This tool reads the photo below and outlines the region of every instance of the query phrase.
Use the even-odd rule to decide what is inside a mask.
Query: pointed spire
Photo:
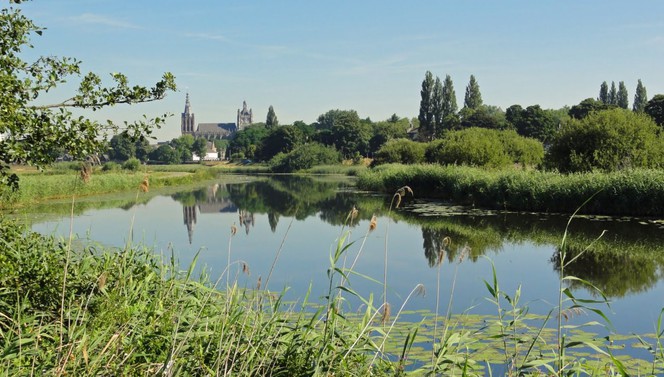
[[[187,114],[189,114],[191,112],[190,105],[189,95],[187,92],[186,96],[186,100],[184,113]]]

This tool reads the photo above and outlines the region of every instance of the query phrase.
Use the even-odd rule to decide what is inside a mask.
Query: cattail
[[[369,226],[369,230],[370,232],[375,230],[377,226],[377,218],[375,214],[371,218]]]
[[[250,276],[250,272],[248,264],[247,264],[243,262],[242,265],[242,272],[248,276]]]
[[[396,197],[396,201],[395,208],[398,208],[401,202],[402,195],[400,193],[396,193],[394,196]]]
[[[104,272],[99,276],[98,281],[98,288],[99,290],[103,290],[106,284],[107,278],[107,274],[108,273]]]
[[[237,232],[237,227],[234,222],[234,224],[231,227],[231,236],[234,236]]]
[[[256,290],[260,290],[261,288],[262,282],[262,278],[263,277],[259,276],[257,281],[257,285]]]
[[[439,266],[443,263],[446,253],[445,249],[441,248],[438,253],[438,257],[436,262],[436,266]]]
[[[458,263],[462,263],[466,257],[470,254],[471,248],[467,245],[465,245],[462,250],[459,257]]]
[[[149,190],[149,180],[147,175],[146,175],[141,183],[139,187],[140,191],[147,193]]]
[[[90,179],[92,172],[92,166],[88,163],[83,163],[82,165],[81,163],[80,176],[81,178],[84,183],[88,183]]]
[[[385,302],[383,306],[383,310],[381,318],[381,324],[384,325],[389,321],[391,313],[391,307],[389,303]]]
[[[352,223],[356,219],[359,212],[355,206],[353,206],[347,217],[346,221]]]

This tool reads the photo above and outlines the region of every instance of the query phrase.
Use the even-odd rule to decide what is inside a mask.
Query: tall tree
[[[609,91],[608,85],[606,81],[604,81],[601,85],[598,100],[604,103],[604,104],[608,104],[609,102],[609,95],[608,91]]]
[[[473,74],[470,77],[469,84],[467,85],[464,100],[464,107],[471,109],[478,109],[483,103],[481,95],[479,86]]]
[[[442,91],[443,95],[442,107],[443,119],[443,128],[447,130],[452,129],[452,123],[458,123],[451,118],[455,117],[458,110],[456,95],[450,75],[446,75],[443,85]]]
[[[638,112],[643,112],[648,101],[646,88],[643,85],[641,79],[639,79],[637,85],[634,100],[633,107],[633,111]]]
[[[434,132],[434,121],[433,94],[435,83],[433,75],[430,71],[426,71],[424,80],[422,81],[420,108],[418,118],[420,124],[419,131],[419,137],[423,140],[431,140]]]
[[[652,99],[648,101],[644,109],[645,112],[660,126],[664,127],[664,94],[656,94]]]
[[[612,81],[611,88],[609,94],[608,100],[608,104],[615,105],[617,105],[617,90],[615,84],[616,83]]]
[[[616,103],[620,108],[627,109],[628,107],[628,94],[624,81],[620,81],[619,84],[617,95],[617,99]]]
[[[268,110],[266,122],[266,128],[270,128],[278,126],[278,120],[276,114],[272,105],[270,105]]]
[[[434,124],[432,138],[436,139],[435,138],[439,137],[443,127],[444,118],[443,105],[443,87],[442,83],[438,77],[436,77],[432,96],[432,100],[434,120]]]
[[[137,85],[130,85],[126,76],[120,73],[112,73],[113,87],[102,86],[102,78],[93,72],[81,77],[81,62],[73,58],[50,56],[42,56],[31,62],[23,59],[27,56],[39,55],[24,51],[32,47],[31,37],[43,35],[45,29],[36,25],[19,10],[20,1],[10,1],[10,6],[0,10],[0,52],[0,134],[5,135],[0,147],[0,184],[18,188],[18,176],[9,171],[9,164],[19,162],[41,167],[54,161],[55,157],[52,151],[60,147],[76,158],[84,158],[93,153],[101,152],[106,148],[105,135],[108,131],[119,131],[122,127],[124,134],[136,139],[150,135],[153,128],[164,123],[164,116],[133,122],[127,122],[121,127],[110,122],[103,124],[74,113],[69,109],[76,108],[95,110],[119,104],[133,104],[163,99],[167,92],[176,89],[174,78],[170,73],[165,73],[160,81],[151,88]],[[55,104],[36,103],[45,92],[56,92],[56,88],[62,84],[79,81],[75,94]]]

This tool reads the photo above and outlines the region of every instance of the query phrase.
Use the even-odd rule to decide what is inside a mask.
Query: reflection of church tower
[[[196,215],[196,205],[184,206],[183,204],[183,212],[184,224],[186,225],[188,233],[189,243],[190,245],[192,242],[194,228],[194,224],[195,226],[197,220]]]
[[[247,106],[246,101],[243,101],[243,106],[242,110],[238,109],[237,118],[237,131],[242,130],[253,123],[252,109],[248,109]]]
[[[194,115],[191,111],[190,101],[189,99],[189,95],[187,92],[185,107],[184,111],[181,116],[181,131],[182,135],[191,134],[195,133],[195,119]]]
[[[245,229],[247,236],[249,233],[250,226],[254,226],[255,224],[254,214],[245,210],[241,209],[240,211],[239,209],[239,222],[240,224],[245,226]]]

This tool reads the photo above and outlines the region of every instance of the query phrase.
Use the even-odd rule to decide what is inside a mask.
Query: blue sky
[[[34,49],[25,53],[26,58],[41,55],[73,56],[83,61],[83,70],[106,75],[112,72],[124,72],[134,84],[154,84],[166,70],[174,74],[180,91],[159,102],[132,107],[120,106],[92,115],[100,119],[133,120],[144,114],[156,115],[168,112],[174,114],[155,135],[161,140],[179,136],[180,115],[188,91],[197,122],[232,122],[244,99],[253,110],[255,121],[264,121],[268,107],[272,104],[282,125],[298,120],[310,123],[329,109],[353,109],[377,122],[393,115],[417,117],[421,82],[427,69],[442,79],[448,74],[452,77],[460,107],[470,74],[477,78],[485,103],[506,108],[513,104],[559,108],[598,95],[601,81],[625,81],[631,102],[638,79],[642,79],[650,97],[664,91],[664,2],[651,0],[523,1],[305,1],[240,1],[202,0],[182,1],[38,0],[18,6],[39,25],[47,28],[42,38],[33,38]],[[60,91],[45,99],[67,95]]]

